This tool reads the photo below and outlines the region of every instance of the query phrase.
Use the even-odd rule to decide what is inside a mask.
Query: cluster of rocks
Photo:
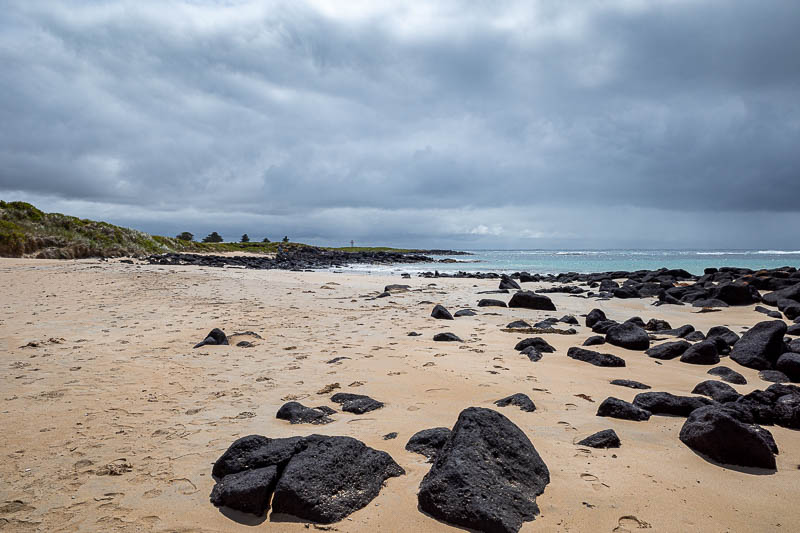
[[[318,435],[273,439],[253,434],[235,441],[213,466],[212,473],[216,483],[209,498],[214,505],[263,516],[268,510],[323,524],[335,522],[364,507],[376,497],[387,479],[406,473],[386,452],[373,449],[351,437]],[[452,430],[442,427],[423,430],[413,435],[406,445],[407,450],[425,455],[433,465],[420,483],[418,498],[419,508],[433,517],[455,525],[485,531],[516,533],[525,521],[533,520],[539,512],[536,501],[550,480],[549,470],[524,432],[503,415],[491,409],[471,407],[461,412]]]
[[[308,246],[288,247],[280,249],[274,258],[267,256],[227,256],[185,253],[168,253],[151,255],[144,259],[150,264],[159,265],[190,265],[210,267],[233,267],[265,270],[269,269],[298,270],[337,268],[353,264],[399,264],[429,262],[438,262],[434,258],[418,253],[405,253],[385,251],[365,251],[351,252],[331,250]]]

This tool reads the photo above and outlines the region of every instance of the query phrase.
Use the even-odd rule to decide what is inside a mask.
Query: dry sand
[[[476,291],[496,288],[497,281],[422,279],[336,274],[131,265],[116,263],[1,259],[0,264],[0,391],[3,400],[0,415],[0,530],[9,531],[306,531],[305,522],[275,516],[255,526],[234,521],[209,504],[211,464],[235,438],[254,433],[275,437],[318,433],[352,436],[391,454],[408,474],[389,480],[373,503],[333,526],[337,531],[459,531],[419,512],[416,501],[417,486],[429,467],[422,456],[404,451],[407,439],[419,429],[453,425],[460,411],[469,406],[494,407],[491,402],[518,391],[530,395],[538,409],[532,414],[510,407],[498,409],[526,432],[551,471],[551,482],[538,500],[542,515],[523,526],[523,531],[777,531],[800,531],[800,433],[779,427],[770,427],[781,451],[775,475],[756,475],[710,464],[677,440],[683,418],[655,416],[645,423],[596,417],[597,405],[610,394],[630,401],[637,391],[608,384],[613,377],[634,379],[675,394],[688,394],[709,368],[667,360],[660,364],[640,353],[604,345],[602,351],[625,357],[627,368],[599,368],[565,357],[568,346],[580,345],[591,332],[581,325],[576,336],[545,335],[558,351],[533,364],[512,348],[524,336],[499,331],[513,319],[534,319],[586,312],[599,303],[556,293],[557,313],[491,308],[453,322],[430,319],[431,301],[455,310],[477,304]],[[691,307],[651,307],[650,300],[612,300],[598,304],[613,319],[664,317],[676,327],[689,322],[701,330],[724,323],[736,331],[765,318],[748,307],[696,315]],[[276,409],[290,398],[311,406],[332,403],[317,392],[331,382],[387,403],[385,408],[360,416],[339,412],[328,426],[293,425],[275,418]],[[263,336],[254,347],[193,347],[213,326],[232,332],[251,330]],[[594,450],[575,446],[577,440],[603,428],[614,428],[624,444],[617,450]],[[756,372],[722,360],[746,376],[750,384],[736,387],[741,393],[768,386]],[[369,299],[390,283],[408,283],[413,290],[387,298]],[[432,342],[432,335],[449,330],[466,340],[463,344]],[[337,365],[325,362],[339,356],[350,357]],[[394,430],[400,435],[393,441],[381,437]],[[423,336],[407,337],[413,329]]]

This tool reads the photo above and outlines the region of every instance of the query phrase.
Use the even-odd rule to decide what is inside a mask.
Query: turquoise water
[[[624,270],[629,271],[644,269],[652,270],[660,268],[682,268],[694,274],[702,274],[705,268],[729,266],[757,269],[787,266],[800,267],[800,250],[556,250],[480,250],[470,251],[473,255],[452,257],[462,262],[452,264],[444,263],[426,263],[380,267],[372,265],[356,265],[344,270],[377,273],[414,273],[438,270],[442,272],[464,271],[473,272],[507,272],[526,271],[531,273],[596,272]]]

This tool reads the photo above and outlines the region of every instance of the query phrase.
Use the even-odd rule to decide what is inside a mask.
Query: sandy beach
[[[317,527],[288,516],[272,516],[260,523],[222,513],[209,502],[212,464],[235,439],[252,433],[278,438],[315,433],[350,436],[391,455],[407,474],[389,480],[372,503],[329,528],[342,532],[460,531],[419,511],[415,494],[430,465],[423,456],[403,449],[410,436],[421,429],[453,425],[462,409],[472,406],[496,408],[525,432],[550,470],[551,482],[537,499],[542,514],[521,531],[800,531],[800,513],[794,507],[800,495],[800,433],[778,426],[769,426],[780,450],[775,474],[763,475],[715,465],[696,454],[677,439],[685,418],[654,416],[646,423],[596,417],[597,405],[609,395],[630,401],[638,391],[609,384],[615,377],[642,381],[659,390],[687,396],[696,384],[708,378],[708,366],[650,359],[642,353],[604,344],[601,351],[625,358],[626,368],[601,368],[567,358],[566,351],[593,335],[580,316],[597,306],[619,322],[633,316],[665,319],[675,327],[688,323],[701,330],[723,324],[738,332],[766,318],[748,305],[703,314],[690,306],[651,306],[653,298],[602,301],[551,293],[557,312],[477,307],[478,291],[497,289],[497,280],[401,278],[347,274],[155,266],[112,262],[0,259],[3,293],[0,297],[0,435],[0,528],[4,531],[304,531]],[[333,383],[335,392],[357,392],[385,402],[386,407],[360,416],[339,411],[327,426],[293,425],[274,417],[279,407],[290,400],[337,407],[322,390]],[[500,331],[513,319],[532,321],[569,314],[579,317],[578,335],[543,335],[557,349],[534,364],[512,348],[527,335]],[[612,427],[623,441],[619,449],[597,450],[575,445],[579,439]],[[521,391],[535,402],[536,412],[494,407],[493,401]],[[723,358],[722,363],[745,375],[749,384],[733,386],[742,394],[769,386],[756,372]],[[443,322],[429,317],[435,302],[454,311],[472,306],[479,314]],[[191,348],[216,326],[231,336],[232,345]],[[407,283],[412,289],[374,300],[391,283]],[[464,343],[433,342],[434,333],[454,332]],[[253,342],[251,349],[234,346],[240,339]],[[390,431],[399,433],[396,439],[383,440]]]

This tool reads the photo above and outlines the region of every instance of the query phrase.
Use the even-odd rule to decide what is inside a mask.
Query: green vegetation
[[[223,242],[223,238],[215,231],[203,238],[203,243],[219,243]]]
[[[249,243],[250,241],[250,240],[249,236],[245,233],[246,234],[243,234],[240,240],[241,243]]]
[[[231,243],[221,242],[222,238],[215,232],[209,235],[219,237],[219,242],[193,242],[194,235],[186,231],[175,237],[154,236],[132,229],[120,227],[104,222],[88,220],[56,213],[45,213],[28,203],[0,201],[0,256],[7,257],[31,256],[41,258],[70,259],[92,257],[144,256],[156,253],[176,252],[201,253],[243,252],[273,254],[277,252],[279,247],[285,250],[309,246],[301,243],[290,243],[287,236],[281,243],[271,242],[266,238],[261,242],[249,242]],[[411,252],[416,251],[383,247],[341,247],[329,249],[350,252],[380,251]]]

